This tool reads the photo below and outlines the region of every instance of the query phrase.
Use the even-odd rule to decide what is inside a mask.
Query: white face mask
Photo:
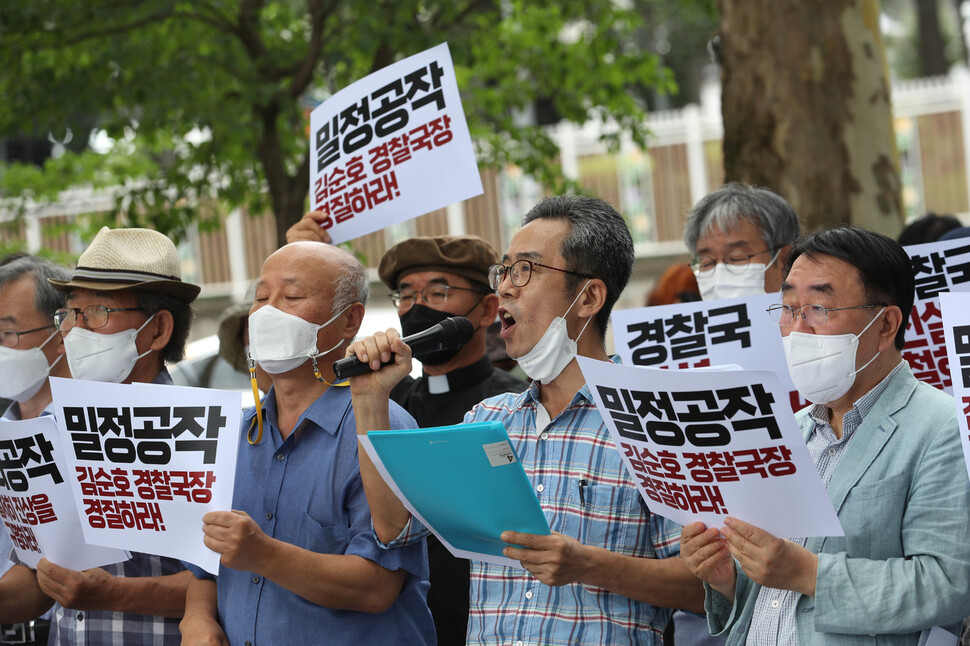
[[[879,312],[859,334],[822,335],[794,332],[783,338],[783,345],[791,378],[796,388],[802,397],[813,404],[827,404],[841,398],[854,384],[856,374],[869,365],[879,356],[879,352],[860,368],[855,369],[858,340],[879,317],[886,308],[882,308]]]
[[[139,332],[155,317],[154,313],[143,325],[136,329],[130,329],[111,334],[103,334],[76,326],[72,328],[64,338],[65,349],[72,375],[76,379],[116,383],[122,383],[129,375],[137,361],[151,352],[150,348],[144,353],[138,354],[136,339]]]
[[[60,332],[55,329],[54,333],[47,338],[41,345],[33,348],[22,350],[0,346],[0,397],[20,402],[24,402],[29,400],[40,391],[52,368],[62,359],[64,355],[59,355],[52,364],[48,365],[46,356],[41,349]]]
[[[587,281],[563,316],[556,317],[550,324],[542,337],[530,351],[517,359],[518,365],[531,380],[547,383],[557,378],[562,371],[575,357],[577,353],[577,341],[582,335],[592,318],[588,319],[576,340],[569,339],[566,322],[564,317],[571,309],[591,281]]]
[[[349,305],[321,325],[311,323],[299,317],[282,311],[270,305],[266,305],[250,315],[248,321],[250,344],[250,355],[266,373],[275,374],[286,373],[300,366],[312,357],[322,356],[334,350],[343,343],[345,339],[341,339],[333,347],[323,352],[317,352],[317,333],[335,320],[348,309]]]
[[[761,294],[765,293],[764,284],[765,273],[778,257],[780,251],[775,253],[771,260],[767,265],[760,263],[750,263],[743,267],[734,267],[731,271],[723,262],[717,263],[713,269],[697,273],[696,276],[702,299],[706,301],[711,300],[731,298]]]

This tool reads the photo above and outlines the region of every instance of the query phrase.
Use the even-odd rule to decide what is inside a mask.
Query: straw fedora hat
[[[175,244],[166,236],[154,230],[135,228],[112,229],[103,227],[79,259],[70,281],[48,279],[53,286],[62,291],[79,288],[101,291],[109,291],[133,288],[166,294],[188,302],[194,301],[202,288],[181,281],[180,260]]]

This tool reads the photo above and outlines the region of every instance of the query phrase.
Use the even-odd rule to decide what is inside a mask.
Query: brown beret
[[[381,260],[378,270],[379,277],[389,289],[395,290],[400,279],[406,275],[414,272],[434,270],[451,273],[483,285],[488,286],[488,268],[499,261],[498,254],[490,244],[480,237],[471,235],[459,236],[442,235],[433,237],[415,237],[399,243],[388,250]]]

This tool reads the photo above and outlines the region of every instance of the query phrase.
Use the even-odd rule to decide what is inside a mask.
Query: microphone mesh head
[[[445,347],[451,349],[461,347],[471,339],[475,332],[473,324],[467,318],[460,316],[455,316],[446,319],[440,323],[443,334],[443,340]]]

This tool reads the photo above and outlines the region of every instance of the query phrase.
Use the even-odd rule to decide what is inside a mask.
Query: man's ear
[[[577,314],[583,318],[592,318],[604,307],[607,295],[607,289],[605,284],[601,279],[595,278],[589,281],[577,303]]]
[[[482,308],[482,314],[477,321],[472,321],[476,328],[487,328],[496,320],[499,303],[498,295],[492,293],[485,295],[481,302]]]
[[[902,314],[900,308],[896,306],[887,306],[882,315],[883,320],[879,328],[880,339],[878,348],[880,352],[895,348],[895,337],[902,323]]]
[[[168,344],[172,336],[174,329],[174,317],[170,311],[163,309],[156,313],[148,329],[152,331],[152,335],[150,349],[154,351],[162,351]]]
[[[365,311],[365,307],[362,303],[356,302],[349,307],[345,313],[344,320],[344,328],[342,332],[343,339],[353,339],[357,334],[362,324]]]

